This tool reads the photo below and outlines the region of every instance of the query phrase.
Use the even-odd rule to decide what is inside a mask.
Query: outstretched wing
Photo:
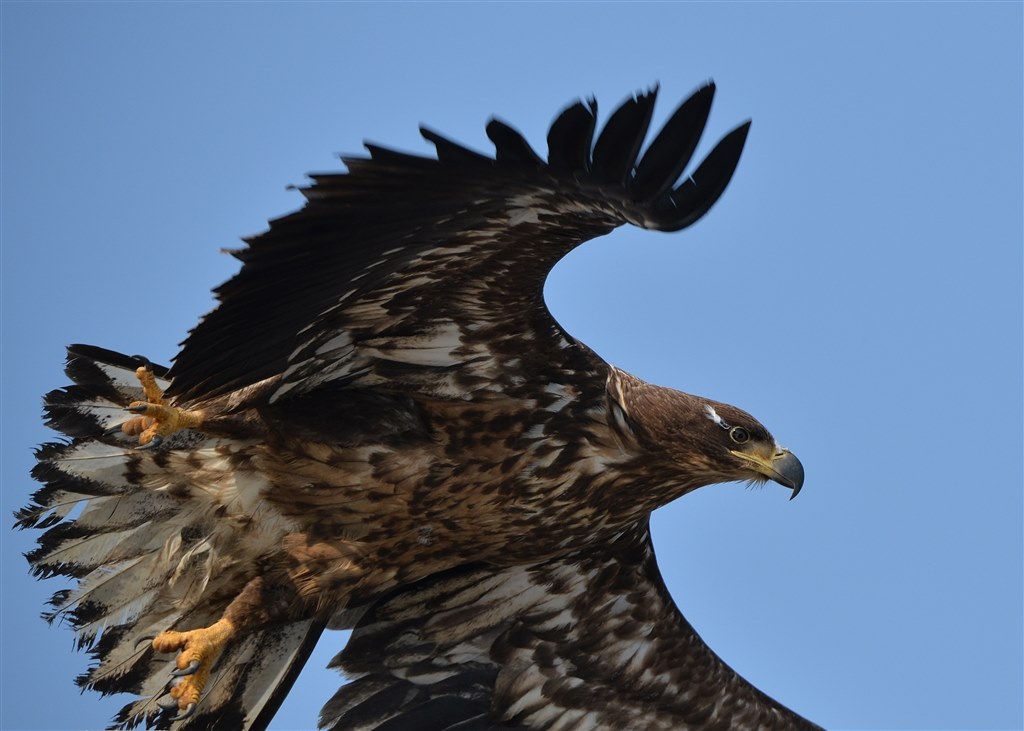
[[[493,119],[486,129],[497,150],[492,160],[422,128],[422,134],[436,146],[436,160],[367,145],[370,158],[344,158],[348,174],[313,175],[304,209],[278,220],[235,255],[245,263],[237,276],[216,290],[221,304],[194,329],[172,367],[170,394],[186,399],[209,398],[272,379],[272,399],[308,391],[328,382],[389,388],[451,399],[487,390],[507,390],[527,376],[535,382],[559,368],[579,369],[561,353],[571,341],[547,312],[542,293],[545,278],[556,262],[577,245],[627,222],[669,232],[692,224],[714,204],[732,176],[747,134],[749,122],[731,131],[684,182],[676,184],[693,154],[709,114],[714,87],[709,83],[684,102],[640,156],[657,92],[652,91],[627,100],[612,115],[595,142],[596,102],[576,102],[555,119],[548,135],[548,161],[539,158],[515,129]]]
[[[581,731],[636,729],[743,729],[806,730],[819,728],[754,688],[712,652],[676,608],[660,576],[646,525],[637,525],[610,544],[581,554],[530,567],[464,569],[425,580],[378,603],[364,616],[344,651],[333,662],[354,679],[340,689],[322,711],[321,727],[337,731],[414,728],[424,731],[506,729],[574,729]]]

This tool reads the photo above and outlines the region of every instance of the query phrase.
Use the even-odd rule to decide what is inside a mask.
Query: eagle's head
[[[689,409],[694,408],[693,399],[699,403],[707,420],[712,426],[701,424],[702,446],[723,477],[735,480],[744,480],[758,483],[771,480],[790,488],[792,492],[790,499],[796,496],[803,484],[804,472],[801,462],[789,450],[779,446],[767,429],[749,414],[735,407],[705,399],[679,393],[679,401]],[[679,456],[684,460],[689,456],[685,453]]]
[[[791,499],[801,490],[804,478],[803,466],[793,453],[778,444],[768,430],[751,415],[734,406],[648,383],[616,368],[610,368],[607,391],[613,406],[622,413],[618,416],[645,450],[663,458],[663,462],[677,477],[687,491],[703,485],[734,481],[761,483],[771,480],[791,489]]]

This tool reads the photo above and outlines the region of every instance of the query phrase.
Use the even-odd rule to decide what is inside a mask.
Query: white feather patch
[[[704,408],[708,418],[721,427],[725,429],[729,429],[729,425],[722,419],[711,405],[705,404]]]
[[[510,211],[509,222],[509,226],[517,226],[526,223],[539,223],[538,211],[526,208],[518,208]]]

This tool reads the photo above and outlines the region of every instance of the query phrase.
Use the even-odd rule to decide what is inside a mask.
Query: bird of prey
[[[35,574],[73,577],[75,588],[56,593],[48,616],[71,624],[96,661],[78,681],[86,689],[136,694],[114,723],[188,729],[265,728],[325,627],[356,628],[336,663],[351,679],[321,711],[320,726],[331,729],[803,729],[816,727],[748,684],[710,650],[678,611],[659,576],[647,526],[651,511],[701,486],[728,481],[776,481],[796,494],[803,484],[802,464],[751,415],[734,406],[650,384],[609,364],[561,328],[546,308],[541,289],[552,266],[575,246],[625,224],[663,231],[684,229],[707,213],[730,181],[747,137],[749,121],[731,131],[684,177],[709,115],[714,89],[709,82],[682,103],[644,149],[657,89],[630,97],[613,112],[596,138],[597,102],[580,101],[563,110],[550,127],[546,161],[509,125],[492,119],[486,130],[497,151],[492,159],[421,127],[437,157],[421,157],[367,144],[368,157],[343,157],[348,172],[312,175],[303,209],[276,220],[234,254],[243,265],[216,293],[220,304],[194,328],[169,369],[93,346],[70,346],[66,372],[74,384],[46,395],[47,422],[69,440],[41,447],[34,475],[43,485],[17,517],[19,525],[46,529],[28,557]]]

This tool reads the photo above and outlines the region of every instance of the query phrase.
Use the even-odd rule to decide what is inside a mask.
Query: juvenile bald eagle
[[[640,156],[656,92],[630,98],[616,110],[594,142],[596,102],[578,102],[561,113],[550,128],[546,162],[512,128],[495,119],[486,127],[497,153],[492,160],[423,128],[438,157],[425,159],[368,144],[369,158],[344,158],[348,173],[313,175],[304,209],[278,220],[235,255],[244,263],[238,275],[217,290],[220,305],[193,330],[170,370],[91,346],[70,347],[67,373],[75,384],[46,396],[48,423],[72,440],[41,447],[35,475],[44,485],[19,515],[19,525],[47,528],[29,559],[36,574],[73,576],[78,587],[55,595],[51,616],[68,620],[97,662],[78,682],[99,691],[136,693],[115,723],[195,729],[262,728],[268,723],[325,625],[357,627],[338,664],[352,678],[324,708],[320,724],[330,729],[794,729],[815,727],[753,688],[710,651],[675,607],[658,574],[647,526],[651,511],[703,485],[734,480],[775,481],[797,492],[803,483],[803,467],[757,420],[734,406],[652,385],[609,365],[559,327],[542,301],[543,282],[554,264],[578,244],[627,223],[668,232],[683,229],[709,210],[733,176],[750,124],[738,126],[679,184],[707,121],[714,89],[709,83],[684,102]]]

